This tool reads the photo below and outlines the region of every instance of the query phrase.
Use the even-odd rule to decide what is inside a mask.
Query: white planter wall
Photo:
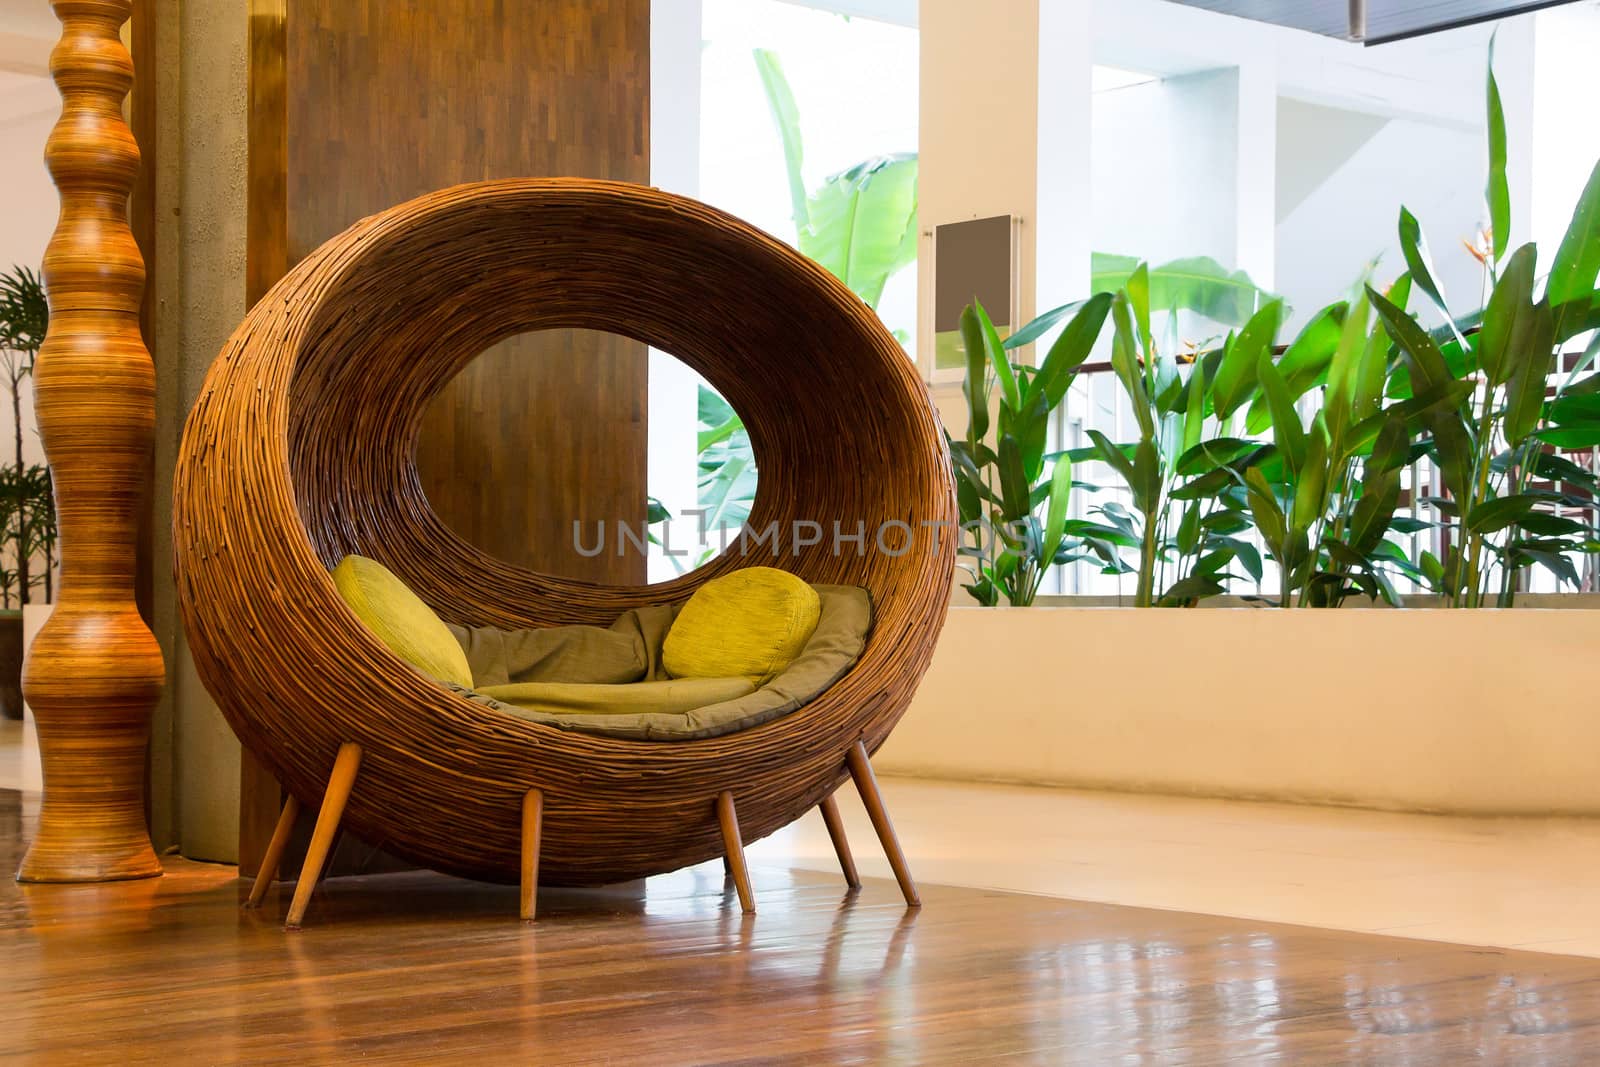
[[[1600,813],[1600,717],[1592,669],[1600,642],[1600,612],[1523,609],[1504,611],[1391,610],[1323,611],[954,607],[918,697],[874,763],[882,772],[942,778],[1343,804],[1390,809],[1490,814]]]

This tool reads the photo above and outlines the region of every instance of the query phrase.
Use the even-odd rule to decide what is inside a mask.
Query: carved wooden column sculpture
[[[118,32],[131,13],[132,0],[52,0],[64,28],[50,65],[63,99],[63,113],[48,141],[45,157],[61,196],[61,215],[43,264],[52,317],[36,369],[35,400],[39,428],[55,481],[63,575],[54,612],[28,652],[22,685],[38,723],[45,785],[39,828],[17,875],[22,881],[97,881],[155,876],[162,873],[146,829],[143,786],[151,713],[165,677],[160,650],[134,605],[136,523],[153,446],[154,373],[138,327],[145,268],[127,222],[127,199],[139,166],[139,150],[123,118],[122,103],[132,84],[133,66]]]

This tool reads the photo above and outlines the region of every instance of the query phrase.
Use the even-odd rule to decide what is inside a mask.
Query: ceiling
[[[1363,5],[1353,5],[1350,0],[1174,0],[1191,6],[1335,37],[1363,40],[1365,44],[1373,45],[1554,6],[1572,0],[1365,0]],[[1366,30],[1364,38],[1351,32],[1351,6],[1366,7]]]

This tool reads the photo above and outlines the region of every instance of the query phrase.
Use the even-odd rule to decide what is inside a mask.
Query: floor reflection
[[[505,1059],[556,1063],[792,1060],[800,1062],[970,1062],[1013,1057],[1025,1062],[1581,1063],[1600,1028],[1600,962],[923,884],[924,909],[906,910],[892,881],[872,880],[850,893],[836,874],[755,867],[758,914],[746,917],[716,862],[644,882],[591,890],[551,889],[541,892],[538,923],[517,921],[517,891],[422,872],[330,879],[319,889],[304,931],[281,930],[290,887],[280,884],[258,912],[239,909],[242,887],[233,869],[172,860],[163,879],[95,886],[0,886],[0,1061],[190,1059],[202,1062]],[[30,823],[16,794],[0,791],[0,860],[14,865]]]

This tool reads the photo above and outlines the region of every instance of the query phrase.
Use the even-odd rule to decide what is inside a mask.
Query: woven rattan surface
[[[343,823],[361,838],[437,870],[496,880],[516,880],[521,797],[532,787],[545,791],[542,883],[595,884],[663,872],[721,854],[714,798],[731,789],[747,842],[771,833],[814,805],[846,776],[844,750],[858,738],[875,751],[904,711],[926,667],[945,613],[954,553],[953,536],[923,523],[954,523],[955,504],[945,448],[925,388],[905,354],[870,309],[828,273],[768,235],[706,205],[637,185],[572,179],[530,179],[455,186],[363,220],[304,259],[253,308],[213,366],[186,427],[174,488],[179,598],[197,669],[236,733],[304,803],[317,803],[341,742],[358,743],[365,753]],[[749,528],[776,531],[776,542],[737,541],[708,565],[667,584],[608,588],[522,570],[477,551],[439,522],[422,493],[413,462],[421,416],[430,398],[480,351],[516,332],[579,327],[627,335],[675,354],[720,390],[748,425],[761,476]],[[856,668],[801,712],[719,739],[657,744],[568,733],[498,715],[421,677],[390,653],[341,603],[327,569],[353,551],[381,560],[449,621],[507,627],[608,622],[628,607],[685,599],[701,581],[742,565],[779,565],[812,582],[864,585],[874,597],[876,625]],[[846,535],[866,530],[865,543],[834,539],[835,524]]]

